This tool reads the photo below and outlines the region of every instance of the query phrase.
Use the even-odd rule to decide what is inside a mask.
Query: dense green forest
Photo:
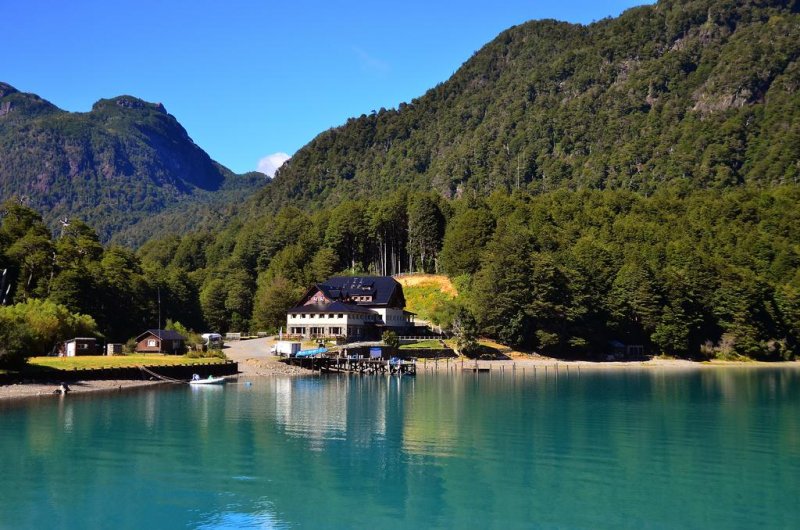
[[[721,188],[748,183],[772,185],[798,182],[800,141],[800,3],[786,0],[661,0],[657,4],[630,9],[620,16],[584,26],[554,21],[533,21],[508,29],[470,58],[450,79],[398,109],[380,109],[320,134],[282,167],[271,185],[259,191],[253,212],[288,204],[335,204],[346,199],[381,195],[404,183],[455,198],[473,189],[484,195],[496,190],[527,190],[536,194],[557,189],[623,189],[649,194],[668,182],[686,182],[696,188]]]
[[[394,274],[413,271],[442,272],[455,280],[460,296],[433,316],[445,328],[469,318],[483,334],[508,345],[552,355],[589,357],[605,354],[611,340],[644,345],[648,352],[695,358],[744,356],[771,360],[794,358],[800,347],[800,2],[771,0],[663,0],[587,26],[537,20],[508,29],[468,60],[448,81],[398,109],[376,111],[318,135],[247,201],[236,204],[251,188],[245,179],[234,185],[162,107],[128,97],[100,101],[89,114],[64,113],[40,98],[0,86],[0,198],[42,188],[46,200],[5,203],[0,236],[1,320],[30,325],[33,313],[71,314],[71,324],[120,342],[157,323],[159,295],[164,316],[195,330],[232,331],[276,330],[285,320],[285,310],[308,285],[336,273]],[[38,166],[60,168],[74,180],[51,178]],[[169,172],[184,155],[191,172]],[[119,187],[109,191],[102,168],[108,168]],[[137,252],[101,241],[135,246],[147,240]],[[159,150],[177,138],[179,149]],[[92,226],[71,218],[78,213]]]
[[[582,191],[563,190],[542,194],[496,192],[485,198],[472,193],[456,200],[445,200],[437,194],[400,190],[382,199],[346,202],[336,207],[305,212],[292,207],[214,232],[199,232],[150,241],[136,254],[119,247],[103,248],[91,228],[78,223],[52,239],[37,214],[14,203],[6,204],[0,238],[0,254],[11,291],[6,304],[44,298],[95,319],[98,331],[111,340],[123,341],[156,323],[159,290],[165,319],[170,318],[196,330],[275,330],[285,323],[285,311],[309,284],[337,273],[393,274],[412,271],[443,272],[454,278],[461,295],[434,318],[447,329],[456,314],[474,317],[483,335],[513,346],[561,357],[593,357],[607,352],[609,340],[645,345],[649,353],[695,358],[744,356],[762,359],[792,359],[798,352],[800,329],[800,187],[787,185],[768,189],[695,190],[678,186],[663,189],[648,197],[624,190]]]
[[[92,224],[104,242],[112,240],[129,246],[137,246],[150,237],[164,234],[165,224],[174,230],[219,222],[229,214],[230,206],[266,182],[262,174],[236,175],[215,162],[193,142],[181,125],[159,104],[153,104],[128,96],[98,101],[89,113],[66,112],[33,94],[23,93],[4,83],[0,83],[0,201],[16,197],[43,214],[49,227],[56,230],[61,219],[79,218]]]
[[[203,322],[199,310],[195,285],[180,271],[167,271],[145,267],[133,251],[119,246],[103,247],[95,231],[80,220],[71,222],[54,237],[38,213],[16,201],[7,201],[0,209],[2,220],[0,227],[0,363],[10,363],[19,357],[51,353],[58,342],[77,335],[94,334],[115,342],[123,342],[149,328],[158,327],[159,295],[163,314],[178,316],[189,326],[201,329]]]
[[[532,21],[510,28],[474,54],[451,78],[397,109],[380,109],[323,132],[298,151],[269,184],[257,174],[235,175],[209,158],[164,107],[128,96],[98,101],[89,113],[64,112],[43,99],[0,82],[0,201],[17,196],[42,214],[50,229],[58,229],[61,218],[81,218],[97,229],[101,241],[137,247],[150,238],[202,228],[213,229],[289,205],[331,207],[348,200],[381,196],[403,185],[457,199],[468,192],[523,191],[535,194],[557,190],[614,189],[650,194],[669,182],[701,189],[722,189],[733,186],[797,184],[800,177],[800,2],[793,0],[662,0],[586,26],[548,20]]]

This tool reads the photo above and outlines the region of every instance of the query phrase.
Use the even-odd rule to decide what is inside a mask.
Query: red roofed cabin
[[[137,345],[135,351],[139,353],[153,353],[182,354],[186,352],[186,348],[185,344],[186,338],[176,331],[150,329],[136,338]]]

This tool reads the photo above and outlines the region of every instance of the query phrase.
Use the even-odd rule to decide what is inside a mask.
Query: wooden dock
[[[349,373],[395,375],[416,375],[416,362],[407,360],[391,361],[384,359],[328,357],[318,357],[302,358],[292,357],[285,360],[288,364],[323,373]]]

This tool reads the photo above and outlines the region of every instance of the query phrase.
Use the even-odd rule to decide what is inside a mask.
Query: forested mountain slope
[[[130,96],[98,101],[88,113],[65,112],[34,94],[21,93],[6,83],[0,83],[0,200],[16,197],[42,213],[51,227],[57,226],[59,217],[81,218],[95,226],[104,242],[120,231],[165,210],[187,207],[195,220],[207,214],[195,204],[217,203],[221,197],[227,200],[240,199],[246,191],[263,184],[264,178],[238,177],[215,162],[191,140],[186,131],[162,105],[149,103]],[[158,225],[148,229],[130,232],[121,241],[135,244],[158,232]]]
[[[662,1],[586,27],[543,20],[511,28],[472,57],[450,80],[401,108],[361,117],[325,132],[300,151],[241,209],[229,203],[210,208],[193,199],[117,233],[117,241],[141,240],[147,230],[175,228],[170,236],[146,242],[136,254],[116,247],[102,249],[90,228],[77,222],[54,240],[35,213],[12,202],[0,207],[0,265],[10,304],[43,298],[95,319],[101,334],[123,341],[157,314],[153,301],[161,297],[165,315],[192,328],[217,331],[276,330],[285,325],[286,310],[309,285],[337,274],[443,273],[453,279],[460,295],[430,316],[447,330],[470,320],[481,334],[506,344],[553,356],[605,358],[611,341],[644,346],[645,352],[695,358],[793,359],[800,354],[800,37],[800,8],[796,1]],[[125,98],[102,103],[88,116],[104,125],[85,133],[86,142],[101,141],[122,122],[136,146],[151,149],[127,116],[166,126],[167,115],[155,106],[128,109]],[[173,179],[152,191],[154,198],[207,193],[217,197],[224,184],[212,175],[189,184]],[[70,122],[69,116],[36,97],[15,103],[31,124]],[[11,126],[28,132],[4,106],[0,136]],[[114,315],[120,300],[133,300],[134,311]],[[43,155],[69,158],[66,147]],[[121,148],[91,152],[129,153],[124,141]],[[2,175],[7,155],[0,149]]]
[[[796,0],[661,0],[655,5],[630,9],[619,17],[584,26],[552,21],[533,21],[508,29],[474,55],[449,80],[409,103],[351,120],[343,126],[323,132],[301,150],[279,172],[272,186],[261,191],[257,205],[294,203],[337,203],[346,198],[382,194],[403,182],[454,197],[469,188],[484,191],[520,188],[538,192],[562,188],[610,188],[649,192],[668,181],[683,180],[698,188],[734,186],[749,182],[767,185],[795,182],[800,174],[800,64],[800,7]]]

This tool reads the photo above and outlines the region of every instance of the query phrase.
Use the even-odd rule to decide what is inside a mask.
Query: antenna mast
[[[161,304],[160,291],[160,287],[157,288],[158,298],[158,324],[157,328],[159,341],[159,351],[161,352],[163,349],[163,340],[161,336],[162,335],[161,330]]]

